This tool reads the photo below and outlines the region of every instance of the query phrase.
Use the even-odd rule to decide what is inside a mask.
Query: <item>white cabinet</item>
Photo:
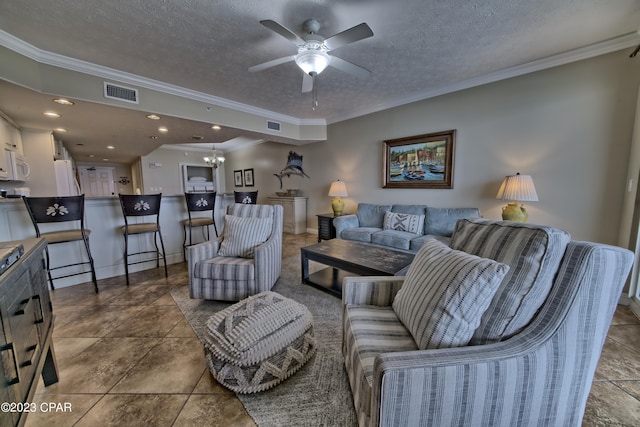
[[[19,129],[15,127],[6,120],[0,116],[0,140],[1,148],[11,151],[17,152],[23,154],[21,133]]]
[[[305,233],[307,226],[306,222],[307,218],[307,197],[279,197],[273,196],[268,198],[270,204],[275,205],[281,205],[283,208],[283,230],[285,233],[298,234]]]

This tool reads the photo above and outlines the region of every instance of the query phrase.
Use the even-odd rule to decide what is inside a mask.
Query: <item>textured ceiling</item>
[[[413,100],[479,77],[636,32],[640,23],[640,0],[488,0],[484,1],[442,0],[350,0],[345,1],[253,0],[214,1],[210,0],[129,0],[114,1],[94,0],[0,1],[0,29],[39,49],[179,86],[300,119],[324,119],[329,123]],[[316,18],[322,24],[318,34],[327,37],[365,21],[375,33],[373,37],[337,49],[332,54],[371,70],[370,79],[361,80],[330,67],[318,77],[319,109],[311,110],[311,93],[301,94],[302,73],[293,62],[256,73],[248,73],[249,67],[272,59],[296,54],[294,44],[259,24],[259,20],[272,19],[301,35],[303,21]]]

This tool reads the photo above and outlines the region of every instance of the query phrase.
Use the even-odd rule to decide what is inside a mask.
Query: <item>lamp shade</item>
[[[530,175],[522,175],[518,173],[515,175],[506,176],[503,181],[496,197],[496,199],[518,201],[539,201],[533,181]]]
[[[346,187],[344,182],[342,181],[337,180],[337,181],[332,182],[328,195],[331,197],[348,197],[348,195]]]

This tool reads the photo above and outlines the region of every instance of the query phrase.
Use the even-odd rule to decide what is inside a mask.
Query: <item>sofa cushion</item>
[[[404,231],[392,230],[383,230],[372,234],[371,239],[371,243],[386,246],[390,248],[407,250],[409,249],[411,240],[417,236],[417,234]]]
[[[203,279],[216,279],[234,281],[255,281],[255,263],[253,259],[241,258],[212,257],[214,258],[205,259],[197,262],[193,273],[195,277]]]
[[[458,222],[450,244],[452,248],[507,264],[511,267],[492,301],[472,339],[471,344],[479,344],[500,341],[517,333],[530,322],[547,297],[554,277],[567,245],[571,238],[567,232],[550,227],[503,221],[493,221],[482,219],[465,219]]]
[[[347,229],[343,230],[340,237],[345,240],[350,240],[371,243],[372,234],[383,230],[381,228],[371,227],[360,227],[356,228]]]
[[[418,215],[425,215],[426,205],[421,205],[399,204],[392,205],[391,212]]]
[[[225,215],[225,224],[223,234],[223,238],[218,251],[218,256],[233,257],[253,258],[254,248],[267,240],[271,234],[273,222],[272,218],[239,217],[230,215]]]
[[[423,234],[425,215],[419,215],[391,212],[387,212],[384,217],[383,230],[395,230],[408,232],[416,234]]]
[[[424,234],[431,235],[438,235],[450,237],[453,233],[457,220],[465,218],[476,218],[480,217],[480,211],[476,208],[441,208],[427,207],[425,215],[425,227]]]
[[[379,205],[375,204],[359,203],[356,214],[358,218],[360,227],[371,227],[382,228],[385,213],[391,210],[391,205]]]
[[[482,258],[452,249],[438,241],[431,239],[426,242],[417,254],[410,266],[404,282],[393,302],[393,309],[412,335],[420,349],[432,349],[464,346],[468,344],[480,322],[482,316],[510,267],[490,259]]]
[[[437,240],[447,245],[448,245],[450,241],[450,237],[443,236],[437,235],[421,235],[411,240],[409,250],[417,252],[429,239]]]
[[[393,352],[419,350],[411,335],[400,321],[391,307],[347,305],[345,309],[345,319],[343,323],[345,342],[345,364],[354,398],[354,402],[358,412],[363,412],[370,416],[371,393],[375,358],[378,354]]]

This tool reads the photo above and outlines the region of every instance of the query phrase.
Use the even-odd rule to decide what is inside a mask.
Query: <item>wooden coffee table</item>
[[[341,297],[342,293],[341,283],[344,277],[356,275],[362,276],[373,275],[377,276],[384,275],[392,276],[405,274],[408,266],[413,260],[414,254],[369,245],[355,242],[337,239],[333,239],[301,248],[301,260],[302,282]],[[312,274],[309,273],[309,260],[330,266]]]

